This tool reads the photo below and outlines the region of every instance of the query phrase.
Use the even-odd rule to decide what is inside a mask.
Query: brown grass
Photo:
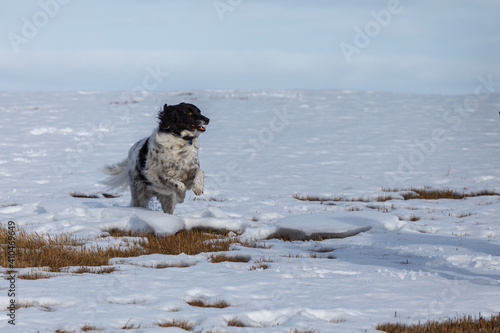
[[[157,322],[157,325],[160,327],[177,327],[187,331],[191,331],[194,326],[194,324],[184,320],[175,320],[175,319],[172,321],[167,321]]]
[[[140,325],[136,325],[132,323],[130,323],[130,318],[125,325],[120,328],[123,329],[138,329],[142,326],[139,324]]]
[[[86,324],[84,325],[79,329],[84,332],[91,331],[98,331],[103,330],[97,327],[98,326],[93,326]]]
[[[62,267],[79,266],[107,266],[110,258],[123,257],[133,257],[155,253],[175,255],[182,253],[193,255],[204,252],[228,251],[231,244],[238,242],[236,237],[228,237],[227,233],[194,230],[188,231],[183,230],[173,235],[167,236],[145,233],[122,232],[115,230],[109,230],[110,235],[117,237],[122,236],[137,237],[137,242],[130,242],[128,247],[119,246],[103,248],[96,245],[85,246],[86,241],[69,234],[63,234],[56,236],[43,235],[28,231],[18,227],[16,234],[15,268],[25,268],[29,267],[46,268],[52,272],[60,272]],[[4,253],[0,257],[0,266],[9,268],[8,254],[8,228],[0,224],[0,252]]]
[[[311,196],[307,196],[296,194],[292,197],[298,200],[303,201],[320,202],[321,204],[325,203],[330,204],[333,202],[371,202],[369,201],[383,202],[396,199],[390,195],[382,195],[375,198],[371,200],[367,197],[354,197],[350,198],[338,197],[329,197]]]
[[[222,300],[208,301],[210,300],[199,298],[201,299],[195,299],[185,302],[191,306],[197,307],[210,308],[218,308],[220,309],[225,308],[230,306],[230,304]]]
[[[256,264],[251,266],[249,269],[250,270],[265,270],[269,268],[269,265],[261,263],[260,264]]]
[[[462,199],[466,197],[489,196],[499,196],[500,193],[492,191],[486,190],[474,192],[458,192],[447,189],[438,190],[426,187],[422,188],[416,188],[398,189],[382,188],[382,192],[406,192],[401,195],[404,200],[417,199],[426,199],[430,200],[445,199]],[[293,198],[302,201],[320,202],[321,203],[332,204],[332,202],[371,202],[369,201],[383,202],[393,200],[398,200],[401,198],[386,194],[375,197],[372,201],[366,197],[355,197],[351,198],[335,197],[325,197],[294,194]]]
[[[392,200],[396,199],[392,196],[390,195],[383,195],[376,197],[375,201],[379,202],[383,202],[391,200]]]
[[[465,190],[461,192],[454,191],[449,189],[432,189],[428,187],[424,187],[422,188],[416,188],[396,189],[382,188],[382,191],[387,192],[407,192],[402,194],[404,200],[419,199],[435,200],[440,199],[455,199],[459,200],[467,197],[490,196],[496,196],[500,195],[500,193],[492,191],[487,190],[472,192],[465,192]]]
[[[247,327],[247,325],[237,318],[236,317],[227,321],[227,325],[231,327]]]
[[[262,243],[258,241],[248,241],[240,244],[244,245],[243,246],[251,248],[265,249],[269,249],[273,247],[264,243]]]
[[[213,254],[209,256],[209,258],[212,263],[231,262],[241,262],[246,263],[250,261],[250,257],[236,256],[229,256],[223,253],[216,253],[218,254]]]
[[[469,316],[461,318],[451,319],[444,322],[431,321],[421,324],[410,325],[398,324],[386,324],[378,325],[375,329],[390,333],[426,333],[430,332],[437,333],[445,333],[449,332],[458,333],[500,333],[500,314],[487,319],[481,317],[478,319]]]
[[[108,274],[116,270],[116,268],[114,267],[100,267],[96,268],[84,267],[79,267],[77,270],[73,271],[73,273],[78,274],[88,273],[95,274]]]
[[[34,270],[30,270],[29,272],[24,273],[20,273],[16,276],[20,279],[31,280],[43,279],[46,278],[51,278],[53,275],[50,274],[42,271]]]

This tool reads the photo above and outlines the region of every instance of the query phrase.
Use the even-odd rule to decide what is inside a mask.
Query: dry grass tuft
[[[269,268],[269,265],[261,263],[253,265],[248,269],[251,270],[257,270],[257,271],[261,270],[265,270]]]
[[[247,257],[239,256],[229,256],[223,253],[216,253],[218,254],[213,254],[209,256],[209,258],[212,263],[231,262],[240,262],[245,263],[249,262],[251,258]]]
[[[230,304],[222,300],[220,300],[210,301],[206,299],[198,298],[200,299],[195,299],[185,302],[191,306],[197,307],[210,308],[218,308],[220,309],[225,308],[230,306]]]
[[[227,325],[231,327],[248,327],[247,325],[237,318],[236,317],[227,321]]]
[[[379,202],[383,202],[391,200],[392,200],[396,199],[392,196],[390,195],[382,195],[377,197],[376,196],[375,201]]]
[[[241,244],[246,247],[252,248],[265,249],[269,249],[273,247],[264,243],[258,242],[260,241],[248,241],[246,242],[242,242]]]
[[[16,276],[20,279],[30,280],[45,279],[51,278],[53,275],[50,274],[42,271],[35,270],[31,270],[28,272],[24,273],[20,273]]]
[[[170,327],[177,327],[187,331],[191,331],[194,326],[194,324],[190,322],[183,320],[175,320],[175,319],[172,321],[167,321],[157,322],[156,324],[160,327],[165,327],[163,328]]]
[[[84,332],[91,331],[99,331],[103,330],[97,327],[98,326],[93,326],[86,324],[84,325],[79,329]]]
[[[458,333],[500,333],[500,314],[487,319],[481,317],[478,319],[469,316],[461,318],[451,319],[444,322],[431,321],[421,324],[410,325],[398,324],[386,324],[378,325],[375,329],[390,333],[428,333],[426,332],[441,333],[451,332]]]
[[[400,189],[382,188],[382,192],[403,192],[401,195],[404,200],[417,199],[426,199],[430,200],[443,199],[462,199],[466,197],[489,196],[499,196],[500,193],[492,191],[486,190],[475,192],[457,192],[447,189],[438,190],[427,187],[422,188],[414,188]],[[320,202],[321,203],[332,204],[332,202],[371,202],[369,201],[383,202],[393,200],[401,200],[400,196],[395,197],[389,194],[380,195],[371,200],[367,196],[347,198],[339,197],[329,197],[313,196],[294,194],[293,198],[302,201]]]
[[[141,325],[140,324],[136,325],[132,323],[130,323],[130,319],[129,319],[126,324],[122,327],[120,328],[123,329],[137,329],[141,328]]]
[[[94,268],[86,267],[79,267],[77,270],[73,271],[73,273],[78,274],[88,273],[95,274],[108,274],[116,270],[116,268],[114,267],[97,267],[99,268],[92,267]]]
[[[204,252],[211,252],[228,251],[231,245],[238,240],[234,237],[228,237],[226,232],[215,232],[194,230],[188,231],[183,230],[173,235],[166,236],[149,233],[137,233],[109,230],[110,235],[117,237],[123,236],[136,237],[137,242],[130,242],[128,247],[119,246],[103,248],[96,245],[88,246],[85,241],[70,234],[62,234],[57,236],[41,235],[33,232],[29,232],[19,227],[16,234],[16,245],[15,268],[39,267],[37,268],[47,267],[52,272],[60,272],[61,268],[75,266],[107,266],[110,259],[120,257],[133,257],[155,253],[175,255],[182,253],[193,255]],[[8,228],[0,224],[0,252],[8,253]],[[0,266],[9,268],[8,256],[0,256]],[[103,269],[100,273],[107,273]]]
[[[406,192],[402,194],[404,200],[419,199],[435,200],[440,199],[454,199],[459,200],[467,197],[490,196],[496,196],[500,195],[500,193],[492,191],[487,190],[472,192],[458,192],[448,189],[432,189],[428,187],[421,188],[417,188],[395,189],[382,188],[382,191],[387,192]]]
[[[366,197],[353,197],[349,198],[341,197],[329,197],[311,196],[307,196],[296,194],[292,197],[298,200],[303,201],[320,202],[321,204],[326,203],[331,205],[333,201],[334,202],[368,202],[373,201]],[[395,199],[389,195],[383,195],[375,198],[374,201],[381,202]]]

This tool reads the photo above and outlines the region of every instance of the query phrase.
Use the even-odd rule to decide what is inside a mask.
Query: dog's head
[[[163,110],[158,113],[159,127],[160,132],[168,133],[172,133],[184,138],[189,139],[187,138],[197,137],[198,135],[206,130],[206,126],[209,122],[209,118],[202,115],[200,110],[194,104],[181,103],[177,105],[170,105],[165,104]]]

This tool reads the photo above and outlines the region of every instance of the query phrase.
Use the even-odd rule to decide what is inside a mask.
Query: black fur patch
[[[143,171],[146,167],[147,155],[149,150],[148,146],[149,142],[149,137],[145,142],[141,148],[139,152],[138,159],[136,166],[136,169],[141,180],[147,182],[145,183],[149,183],[148,178],[144,175]]]

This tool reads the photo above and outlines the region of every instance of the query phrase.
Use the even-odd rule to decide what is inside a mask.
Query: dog
[[[199,135],[205,131],[209,121],[194,104],[181,103],[177,105],[164,105],[163,110],[158,113],[159,125],[150,136],[135,143],[131,148],[126,159],[121,162],[103,167],[103,172],[110,176],[102,182],[110,189],[126,190],[129,186],[131,193],[131,206],[146,208],[151,198],[155,196],[160,203],[163,211],[168,214],[173,214],[176,204],[184,202],[186,191],[192,189],[197,196],[203,195],[204,185],[204,173],[200,168],[198,156],[199,144]]]

